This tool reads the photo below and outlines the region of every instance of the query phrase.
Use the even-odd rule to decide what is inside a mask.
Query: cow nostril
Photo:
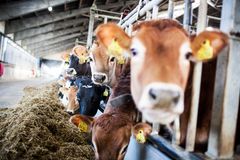
[[[93,75],[94,80],[101,83],[106,79],[106,76],[104,75]]]
[[[153,89],[150,89],[149,92],[149,96],[154,100],[156,100],[157,97],[156,94],[155,94]]]
[[[180,98],[180,93],[176,92],[178,93],[175,93],[174,97],[173,95],[173,101],[176,105],[177,104]]]
[[[104,81],[106,79],[105,75],[104,77],[103,75],[101,80]]]

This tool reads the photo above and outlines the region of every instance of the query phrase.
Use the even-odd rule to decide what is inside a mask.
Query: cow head
[[[82,64],[86,62],[88,58],[89,54],[88,55],[87,48],[84,46],[78,45],[73,48],[71,53],[69,53],[77,56],[79,60],[79,64]]]
[[[86,47],[79,45],[78,45],[74,47],[70,53],[69,60],[69,64],[68,69],[66,69],[67,74],[70,76],[81,75],[85,73],[87,69],[86,64],[89,55],[88,54]]]
[[[146,125],[142,125],[136,124],[139,126],[135,127],[134,127],[132,123],[129,122],[129,119],[119,114],[102,114],[101,116],[97,117],[92,120],[92,118],[89,119],[88,117],[81,115],[75,115],[70,118],[70,122],[74,124],[79,127],[80,131],[85,132],[90,132],[89,128],[91,128],[92,134],[92,141],[95,151],[95,158],[98,160],[123,160],[124,157],[128,148],[128,145],[130,140],[132,129],[135,130],[132,132],[138,132],[140,128],[144,136],[146,136],[151,133],[149,131],[150,126],[145,124]],[[88,123],[91,122],[91,124]]]
[[[69,88],[63,87],[62,87],[58,90],[67,98],[67,102],[63,104],[66,105],[66,110],[68,113],[73,114],[79,107],[78,101],[77,100],[77,96],[76,98],[78,88],[74,86],[70,86]]]
[[[99,45],[96,41],[92,46],[89,60],[90,64],[92,73],[92,79],[95,84],[106,84],[111,86],[112,87],[116,82],[116,70],[117,70],[119,65],[123,64],[125,61],[126,60],[122,57],[110,56],[112,55],[107,54],[107,50],[101,45]]]
[[[189,36],[178,22],[171,20],[166,19],[162,20],[150,21],[143,22],[135,26],[133,29],[135,31],[133,36],[129,37],[120,27],[112,23],[100,25],[97,29],[97,37],[100,43],[108,49],[113,42],[122,48],[122,52],[127,51],[131,54],[131,90],[133,97],[138,109],[141,111],[146,119],[151,122],[158,122],[164,124],[168,124],[178,117],[184,111],[184,92],[187,81],[190,68],[190,60],[207,61],[215,58],[218,54],[228,43],[228,36],[218,30],[208,29],[195,36]]]

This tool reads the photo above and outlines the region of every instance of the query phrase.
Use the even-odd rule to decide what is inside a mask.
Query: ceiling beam
[[[74,33],[74,34],[62,36],[57,38],[50,39],[45,41],[32,44],[28,45],[27,48],[31,50],[42,47],[44,47],[44,46],[56,43],[70,39],[79,37],[88,33]]]
[[[55,46],[59,44],[69,43],[67,42],[72,41],[76,42],[76,39],[78,38],[74,37],[74,38],[61,41],[51,44],[46,44],[42,46],[36,47],[32,49],[27,48],[30,50],[30,51],[34,53],[38,51],[39,50],[45,50],[45,48],[50,48],[55,45]]]
[[[38,0],[22,0],[20,1],[7,1],[7,2],[0,5],[0,21],[2,20],[6,20],[21,16],[34,12],[41,10],[46,9],[50,6],[54,7],[55,6],[60,5],[65,3],[77,1],[77,0]]]
[[[80,9],[83,3],[83,0],[79,0],[79,7]]]
[[[75,44],[75,39],[76,38],[72,39],[60,42],[61,43],[57,43],[43,47],[42,47],[38,49],[33,50],[32,53],[35,53],[33,54],[38,55],[36,54],[42,52],[46,52],[46,51],[54,49],[59,48],[66,45]]]
[[[45,25],[41,27],[32,28],[21,31],[14,34],[15,41],[20,40],[21,40],[34,36],[45,33],[60,29],[66,28],[72,26],[79,25],[79,24],[88,22],[88,19],[86,18],[77,19],[62,21]]]
[[[72,28],[60,30],[59,31],[51,32],[43,34],[28,38],[24,40],[22,40],[21,44],[25,46],[28,45],[35,43],[36,43],[50,39],[59,37],[63,35],[70,34],[68,33],[84,32],[82,31],[86,28],[84,27],[74,27],[76,28]]]
[[[106,4],[110,3],[109,2],[109,0],[106,0],[105,3]]]
[[[70,44],[62,46],[58,48],[57,48],[42,52],[40,52],[34,56],[39,57],[40,57],[48,55],[53,54],[60,52],[62,52],[69,49],[73,48],[75,45],[76,44]]]
[[[11,21],[6,24],[6,31],[5,31],[8,35],[8,33],[12,33],[26,29],[34,27],[39,26],[46,24],[51,23],[76,16],[81,14],[88,13],[89,13],[90,7],[84,7],[86,8],[82,8],[68,11],[64,12],[54,13],[50,15],[49,14],[37,17],[23,19],[21,20],[15,20]],[[101,9],[105,10],[121,6],[125,6],[130,4],[134,4],[138,2],[136,1],[129,1],[131,0],[125,2],[110,3],[107,5],[98,5],[97,7]]]

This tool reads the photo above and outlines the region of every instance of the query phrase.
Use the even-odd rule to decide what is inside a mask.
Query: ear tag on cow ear
[[[116,40],[112,40],[112,41],[108,47],[108,53],[111,54],[111,55],[116,57],[121,56],[121,55],[123,51],[123,50]]]
[[[82,64],[86,62],[87,61],[87,57],[85,56],[78,56],[79,60],[79,63]]]
[[[81,132],[87,132],[88,130],[88,125],[82,121],[80,121],[78,127]]]
[[[199,60],[207,60],[212,58],[213,56],[213,48],[210,44],[210,41],[209,40],[205,40],[201,45],[201,46],[197,53],[197,57],[195,57]]]
[[[146,138],[145,138],[143,130],[139,130],[136,136],[136,139],[138,143],[145,143],[146,142]]]
[[[105,89],[104,93],[103,91],[103,96],[107,97],[109,94],[107,89]]]
[[[123,56],[119,56],[117,59],[118,64],[122,65],[123,64],[125,63],[125,60]]]

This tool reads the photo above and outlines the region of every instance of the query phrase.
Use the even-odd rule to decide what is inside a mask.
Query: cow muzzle
[[[67,75],[71,76],[75,76],[77,73],[75,69],[73,68],[70,68],[66,69],[66,71]]]
[[[92,75],[92,79],[95,84],[103,84],[107,83],[107,75],[103,73],[95,73]]]
[[[139,102],[137,106],[140,111],[141,111],[148,121],[166,124],[170,123],[176,118],[183,112],[183,105],[184,107],[183,100],[184,100],[183,89],[177,85],[174,84],[164,83],[155,82],[148,85],[144,89]]]

